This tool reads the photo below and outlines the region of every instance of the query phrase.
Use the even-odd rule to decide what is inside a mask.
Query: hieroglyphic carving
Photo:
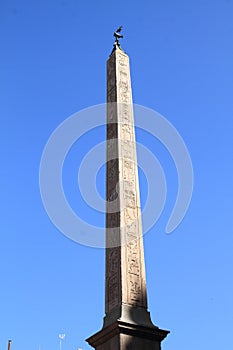
[[[108,202],[108,200],[112,201],[113,199],[112,197],[113,193],[117,193],[117,191],[116,187],[118,183],[119,179],[119,174],[118,167],[119,167],[118,163],[118,159],[112,159],[107,162],[107,172],[108,176],[107,180],[106,197]]]
[[[136,239],[129,241],[127,245],[128,251],[128,266],[129,268],[128,273],[130,274],[139,275],[139,261],[137,252],[138,248],[138,243]]]
[[[129,75],[128,64],[128,60],[126,56],[120,54],[119,56],[118,54],[119,72],[119,80],[118,84],[119,90],[119,95],[118,102],[125,103],[130,103],[131,101],[130,96],[131,98],[131,93],[129,89]]]
[[[136,199],[135,192],[133,190],[127,189],[129,190],[124,190],[124,194],[125,204],[126,207],[135,208],[136,208]]]
[[[107,278],[108,290],[108,305],[109,309],[110,309],[114,307],[118,304],[119,298],[119,284],[118,280],[119,278],[117,273],[113,274],[112,273],[108,279]]]
[[[143,305],[142,279],[140,257],[140,247],[138,237],[139,228],[141,223],[138,217],[139,198],[139,194],[137,194],[136,185],[136,178],[137,166],[135,162],[135,143],[133,142],[134,138],[133,127],[132,123],[125,123],[121,125],[121,155],[123,160],[122,164],[123,168],[123,177],[124,185],[123,189],[124,205],[125,206],[124,213],[124,217],[126,228],[126,234],[127,274],[128,303],[134,305]],[[128,115],[128,120],[130,117],[130,112]]]
[[[119,86],[120,96],[122,101],[124,101],[124,99],[122,100],[122,96],[125,96],[127,93],[127,97],[129,92],[128,90],[129,86],[128,88],[128,77],[126,72],[122,71],[120,71],[120,79]]]
[[[115,57],[113,56],[108,60],[107,73],[108,73],[107,80],[107,94],[109,93],[111,89],[115,89],[116,87],[116,76],[115,61]]]
[[[125,56],[121,54],[119,54],[118,57],[119,61],[119,65],[122,67],[126,67],[129,68],[127,66],[129,65],[127,63],[129,62],[126,62],[127,60],[126,56]]]
[[[117,248],[111,248],[109,251],[109,274],[111,275],[117,272],[118,271],[119,255],[119,249]]]
[[[129,94],[126,92],[122,92],[121,95],[121,101],[124,103],[129,103],[130,101]]]
[[[121,70],[120,73],[120,86],[121,84],[128,87],[128,75],[126,70],[124,71],[125,70]]]
[[[111,204],[115,205],[116,212],[107,212],[106,218],[107,236],[106,242],[107,246],[106,253],[106,311],[108,312],[123,301],[129,304],[144,306],[145,302],[143,284],[145,279],[143,267],[143,255],[139,252],[142,248],[141,242],[139,237],[141,232],[140,209],[140,204],[137,180],[137,171],[134,129],[132,100],[128,57],[124,54],[116,50],[109,59],[108,66],[107,101],[108,101],[107,114],[107,140],[112,142],[115,138],[118,144],[110,143],[107,149],[107,188],[106,195],[108,203],[107,208],[111,208]],[[119,238],[119,246],[115,247],[111,246],[112,241],[116,243]]]
[[[135,220],[135,222],[128,224],[127,223],[126,230],[127,242],[129,243],[133,240],[137,239],[138,237],[137,227],[137,223]]]
[[[120,260],[120,253],[119,238],[119,234],[118,236],[119,231],[120,213],[117,212],[113,213],[107,213],[107,220],[106,224],[107,228],[106,247],[106,284],[107,288],[106,299],[107,302],[106,307],[108,311],[116,306],[120,301],[121,296],[120,295],[120,287],[119,283],[120,279],[120,266],[119,268]]]
[[[134,187],[135,185],[135,172],[134,165],[132,161],[128,159],[124,159],[123,162],[123,176],[124,184],[127,186],[131,185],[131,189],[133,185]]]
[[[134,165],[133,161],[132,161],[128,159],[123,159],[123,169],[125,170],[124,174],[128,174],[129,172],[133,172],[134,170]],[[123,178],[126,179],[126,176]]]
[[[110,306],[114,306],[118,299],[118,283],[117,274],[113,275],[112,274],[108,281],[109,285],[109,298]]]
[[[129,105],[125,103],[123,103],[121,104],[122,110],[122,123],[129,123]]]
[[[121,157],[125,159],[134,160],[135,155],[134,150],[135,144],[132,142],[128,140],[122,140],[121,145]]]
[[[137,216],[136,215],[137,213],[135,209],[133,208],[126,207],[124,211],[125,213],[125,223],[128,224],[129,224],[135,221]]]
[[[117,123],[117,114],[116,103],[117,99],[116,82],[115,56],[111,56],[109,60],[108,61],[107,72],[108,76],[107,83],[107,126],[108,124],[111,130],[111,123]],[[108,136],[108,129],[107,131],[107,138],[110,139],[110,133]],[[116,133],[116,129],[114,133],[115,135]]]
[[[135,189],[135,170],[133,162],[129,160],[124,160],[123,163],[123,179],[124,183],[123,187],[124,205],[124,219],[125,225],[129,225],[133,223],[137,218],[137,199]],[[131,226],[131,232],[132,230],[133,226],[132,228]]]
[[[129,123],[129,106],[130,108],[129,104],[125,103],[122,103],[122,110],[123,116],[124,114],[127,118],[126,117],[126,122]]]
[[[129,303],[136,304],[134,303],[138,304],[143,301],[142,300],[141,270],[140,269],[140,259],[139,250],[140,250],[138,237],[134,238],[136,237],[133,236],[138,234],[134,231],[138,229],[136,224],[134,228],[133,232],[131,232],[131,237],[135,237],[127,242],[127,250],[128,264],[127,268],[128,292]]]
[[[121,124],[121,139],[128,141],[133,141],[133,130],[132,125],[124,123],[125,124]]]
[[[129,286],[130,292],[130,303],[133,303],[133,305],[138,304],[141,302],[141,295],[142,295],[141,291],[140,280],[139,276],[133,275],[131,275],[129,282],[130,288]]]

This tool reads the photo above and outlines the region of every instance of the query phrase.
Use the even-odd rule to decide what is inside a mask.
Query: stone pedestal
[[[99,332],[87,339],[88,343],[97,350],[157,350],[161,350],[161,341],[166,337],[169,332],[158,328],[154,326],[153,328],[146,327],[141,325],[137,325],[130,323],[120,321],[116,321],[109,326],[104,328]]]

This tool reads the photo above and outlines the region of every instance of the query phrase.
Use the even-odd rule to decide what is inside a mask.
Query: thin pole
[[[8,340],[8,350],[12,349],[11,348],[11,340]]]
[[[60,350],[62,350],[62,340],[64,340],[65,336],[65,334],[59,334],[60,344]]]

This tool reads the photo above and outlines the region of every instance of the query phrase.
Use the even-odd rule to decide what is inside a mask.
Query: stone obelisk
[[[128,350],[132,349],[143,350],[160,350],[162,341],[169,332],[158,328],[151,323],[150,315],[147,309],[147,300],[144,255],[138,175],[133,110],[129,58],[121,48],[119,42],[121,27],[114,34],[116,39],[113,50],[107,62],[107,142],[106,187],[106,266],[105,315],[103,329],[86,340],[97,350]]]

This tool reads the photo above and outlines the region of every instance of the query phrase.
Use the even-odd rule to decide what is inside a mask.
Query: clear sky
[[[182,136],[191,156],[195,178],[193,197],[188,212],[179,227],[170,235],[165,234],[165,228],[173,206],[177,191],[177,176],[174,164],[169,154],[159,142],[145,133],[137,131],[138,140],[152,150],[160,161],[167,180],[168,193],[165,208],[158,222],[144,237],[149,305],[154,323],[162,328],[169,329],[171,333],[163,344],[163,350],[182,349],[229,349],[232,342],[233,304],[232,256],[233,244],[232,206],[233,188],[232,184],[233,52],[233,0],[203,0],[85,1],[72,0],[26,1],[2,0],[0,5],[1,85],[1,228],[0,257],[0,350],[6,349],[8,339],[12,339],[12,350],[59,350],[59,333],[66,333],[62,350],[91,349],[84,340],[101,328],[104,314],[104,250],[80,245],[65,237],[51,222],[42,204],[39,186],[39,168],[42,151],[53,130],[70,115],[87,107],[105,102],[106,78],[106,61],[111,51],[113,42],[112,32],[120,25],[124,26],[122,45],[130,57],[134,102],[158,111],[172,123]],[[75,211],[90,220],[94,218],[103,226],[104,216],[82,206],[77,184],[77,171],[84,151],[106,138],[103,126],[74,145],[67,157],[64,178],[66,194]],[[102,168],[97,177],[99,192],[104,195],[104,172]],[[146,188],[145,176],[141,174],[141,188]]]

